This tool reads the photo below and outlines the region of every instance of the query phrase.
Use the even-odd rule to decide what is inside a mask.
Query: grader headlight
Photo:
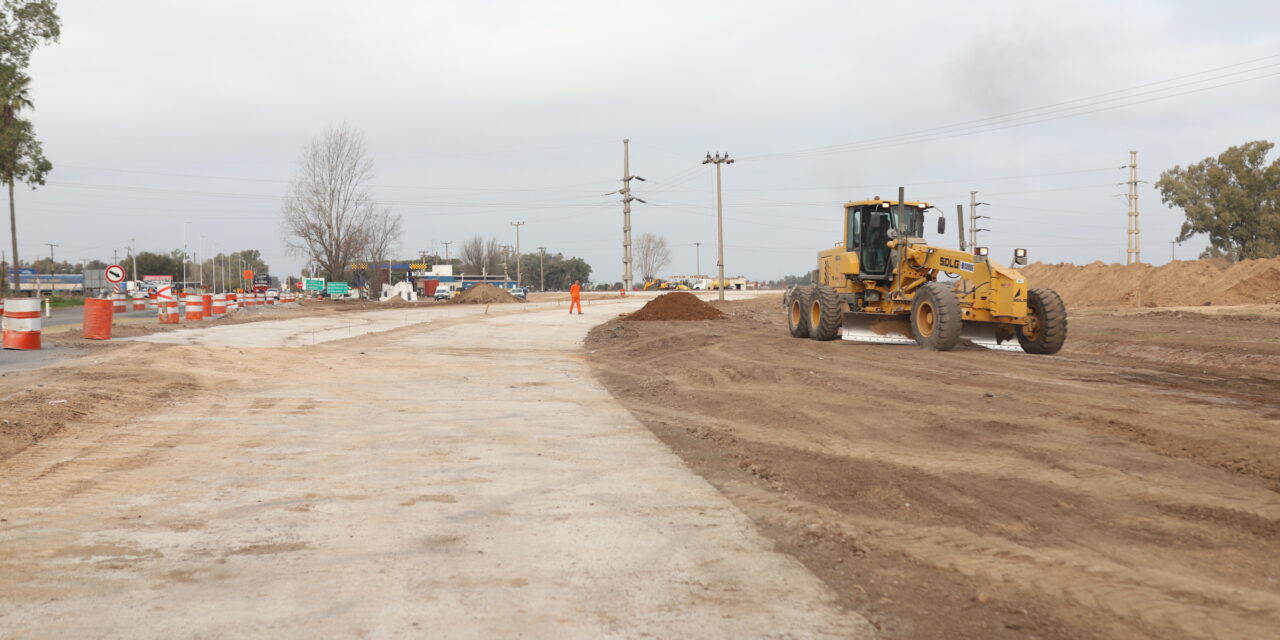
[[[1014,252],[1014,258],[1013,262],[1018,265],[1023,265],[1027,264],[1027,250],[1023,248],[1017,248]]]
[[[975,255],[985,257],[988,255],[988,247],[977,247],[975,250]]]

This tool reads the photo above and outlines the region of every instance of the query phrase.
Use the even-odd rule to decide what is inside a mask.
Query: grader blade
[[[913,345],[917,343],[911,331],[909,320],[905,317],[871,313],[845,312],[842,318],[841,338],[845,340],[864,343]]]
[[[1009,325],[998,324],[987,322],[963,321],[960,339],[961,343],[993,350],[1018,351],[1022,350],[1021,346]]]

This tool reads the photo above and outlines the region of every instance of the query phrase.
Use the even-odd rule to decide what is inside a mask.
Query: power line
[[[1007,113],[899,134],[874,138],[843,144],[747,157],[743,160],[754,160],[807,157],[889,147],[999,130],[1087,114],[1185,95],[1201,91],[1272,77],[1280,73],[1268,74],[1148,99],[1019,123],[1002,122],[1007,119],[1022,120],[1068,110],[1046,111],[1053,108],[1119,94],[1129,94],[1069,108],[1076,109],[1133,98],[1276,67],[1279,63],[1263,65],[1249,69],[1200,79],[1192,82],[1131,94],[1135,90],[1161,85],[1192,77],[1280,57],[1280,53],[1216,68],[1075,99]],[[955,133],[970,129],[981,129],[970,133]]]

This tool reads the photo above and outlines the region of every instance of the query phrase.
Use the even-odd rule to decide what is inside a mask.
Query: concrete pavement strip
[[[351,339],[306,318],[190,330],[175,359],[191,367],[259,354],[234,392],[210,392],[95,439],[62,438],[11,458],[13,472],[0,497],[0,637],[539,637],[872,638],[871,624],[837,604],[834,594],[795,559],[775,551],[744,514],[686,466],[593,380],[578,351],[589,327],[645,300],[617,301],[592,316],[570,316],[561,309],[529,309],[485,316],[482,308],[460,306],[442,316],[396,310],[350,313]],[[322,339],[303,349],[279,349],[300,344],[313,331]]]

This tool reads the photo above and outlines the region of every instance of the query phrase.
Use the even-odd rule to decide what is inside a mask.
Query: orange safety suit
[[[581,288],[579,284],[575,283],[570,288],[571,303],[569,311],[572,314],[576,306],[579,314],[582,315],[582,310],[580,296]]]

